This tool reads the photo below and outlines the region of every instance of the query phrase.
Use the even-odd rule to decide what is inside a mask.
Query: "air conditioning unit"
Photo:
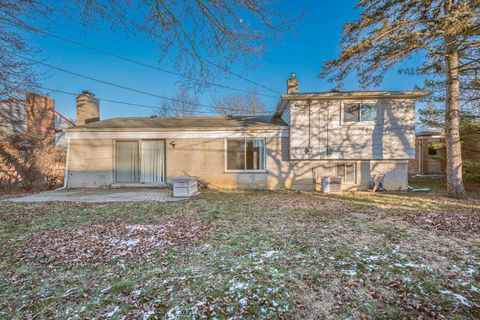
[[[342,193],[342,178],[340,177],[336,177],[324,176],[326,177],[322,177],[322,192],[325,193]]]

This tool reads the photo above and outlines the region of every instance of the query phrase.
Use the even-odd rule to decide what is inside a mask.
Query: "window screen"
[[[239,170],[246,171],[265,170],[265,142],[261,139],[243,139],[241,140],[227,140],[226,165],[227,170]]]

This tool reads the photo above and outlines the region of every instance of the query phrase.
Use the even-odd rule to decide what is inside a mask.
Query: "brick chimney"
[[[95,98],[93,94],[87,91],[84,91],[76,97],[76,125],[82,125],[98,121],[100,120],[99,113],[99,100]]]
[[[27,93],[26,98],[26,116],[27,132],[33,136],[41,138],[45,144],[55,144],[55,102],[52,98],[38,94],[32,93]]]
[[[287,81],[287,94],[298,94],[299,90],[298,85],[298,80],[295,73],[291,73],[290,77]]]

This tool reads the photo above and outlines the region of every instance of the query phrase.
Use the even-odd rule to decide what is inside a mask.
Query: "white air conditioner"
[[[336,177],[324,176],[326,177],[322,177],[322,192],[325,193],[342,193],[342,178],[340,177]]]

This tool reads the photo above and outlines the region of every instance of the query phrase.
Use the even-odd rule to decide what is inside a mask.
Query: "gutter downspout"
[[[67,141],[68,141],[67,146],[67,151],[65,168],[64,183],[64,185],[56,190],[59,190],[66,189],[68,185],[69,167],[69,163],[70,145],[70,136]]]

